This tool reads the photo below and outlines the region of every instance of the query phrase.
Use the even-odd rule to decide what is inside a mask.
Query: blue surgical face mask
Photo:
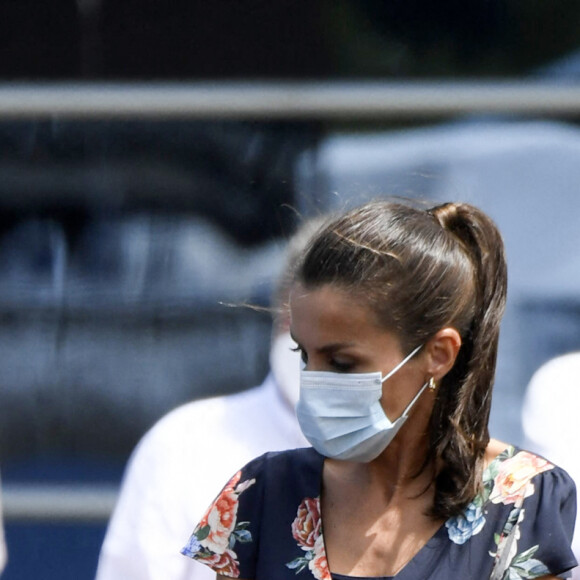
[[[333,372],[301,371],[300,384],[300,397],[296,407],[297,418],[305,437],[318,452],[327,457],[358,462],[369,462],[376,458],[391,442],[407,418],[410,410],[428,385],[425,383],[397,420],[391,422],[385,413],[380,402],[382,395],[382,383],[392,376],[421,349],[422,345],[414,350],[388,374],[382,377],[380,372],[343,374]]]

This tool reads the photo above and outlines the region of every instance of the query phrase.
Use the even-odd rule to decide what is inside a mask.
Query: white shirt
[[[525,447],[545,457],[566,470],[578,486],[580,482],[580,454],[577,448],[580,440],[580,353],[572,353],[552,359],[541,367],[533,376],[527,388],[522,414],[522,423],[525,436]],[[580,509],[576,518],[576,527],[572,546],[576,559],[580,561]],[[580,579],[580,568],[573,570],[573,579]]]
[[[284,398],[270,374],[262,385],[241,393],[188,403],[167,414],[144,436],[133,453],[125,474],[120,496],[109,525],[99,560],[97,580],[215,580],[216,573],[179,553],[211,502],[232,475],[251,459],[267,451],[308,446],[299,428],[292,405]]]

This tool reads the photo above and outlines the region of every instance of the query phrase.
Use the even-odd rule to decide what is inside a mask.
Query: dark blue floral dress
[[[449,519],[394,578],[401,580],[489,579],[496,565],[502,580],[530,579],[549,574],[568,576],[567,572],[577,564],[570,547],[575,519],[576,499],[574,483],[564,471],[538,456],[509,446],[486,469],[483,476],[483,490],[459,517]],[[346,580],[350,577],[330,572],[324,546],[323,525],[319,502],[324,458],[310,448],[266,454],[250,462],[229,481],[196,528],[182,553],[204,563],[223,576],[259,580]]]

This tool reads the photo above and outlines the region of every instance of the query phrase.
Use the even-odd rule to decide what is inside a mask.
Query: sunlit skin
[[[436,466],[431,466],[416,476],[424,461],[428,440],[428,424],[437,392],[428,390],[423,392],[400,431],[386,449],[370,464],[328,459],[324,462],[321,502],[325,546],[330,570],[335,573],[361,577],[394,576],[404,567],[444,523],[426,515],[434,496],[432,476]],[[290,295],[291,333],[301,352],[307,370],[347,373],[381,372],[384,376],[409,353],[403,351],[398,337],[380,326],[373,312],[363,299],[331,285],[310,289],[296,283]],[[383,384],[381,403],[386,414],[392,420],[397,419],[422,386],[432,377],[438,382],[452,368],[461,344],[459,333],[453,327],[442,329],[424,345],[421,351]],[[490,461],[507,446],[492,439],[486,453],[486,461]],[[225,576],[218,575],[217,580],[226,580]],[[557,577],[545,575],[544,580]]]

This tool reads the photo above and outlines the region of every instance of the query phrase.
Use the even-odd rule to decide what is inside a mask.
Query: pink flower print
[[[224,488],[223,492],[224,491],[228,490],[229,491],[233,491],[236,487],[241,477],[241,471],[238,471],[229,481]]]
[[[328,567],[328,563],[324,547],[323,535],[319,535],[315,543],[314,550],[314,558],[309,563],[309,568],[316,580],[331,580],[330,572]]]
[[[536,475],[553,468],[554,466],[544,459],[528,452],[522,451],[501,463],[497,474],[494,480],[494,486],[489,498],[492,503],[502,503],[505,505],[511,504],[528,497],[534,493],[534,489],[533,485],[529,485],[530,480]]]
[[[220,554],[214,554],[204,559],[204,563],[207,563],[216,573],[234,578],[238,578],[240,573],[238,568],[237,555],[231,550],[227,549],[226,551]]]
[[[236,553],[233,549],[237,542],[244,543],[252,542],[252,537],[249,528],[251,522],[237,522],[239,495],[252,486],[257,481],[253,479],[246,480],[240,483],[241,471],[234,475],[208,510],[194,531],[182,553],[198,560],[208,565],[219,574],[237,579],[240,574],[238,558]]]
[[[305,553],[304,553],[285,565],[297,574],[308,568],[315,580],[331,580],[324,544],[320,508],[320,498],[304,498],[298,508],[296,517],[291,526],[292,534],[298,545]]]
[[[228,546],[229,542],[229,538],[235,527],[238,505],[238,496],[230,489],[225,488],[212,505],[200,523],[200,527],[209,526],[209,532],[206,538],[200,541],[200,544],[215,553],[224,553]]]
[[[320,534],[321,521],[319,499],[317,498],[305,498],[299,506],[296,517],[292,524],[292,535],[302,549],[307,551],[313,549]]]
[[[224,554],[230,543],[230,537],[236,529],[236,524],[239,501],[239,495],[255,483],[255,479],[247,480],[238,485],[241,475],[241,471],[234,475],[208,510],[200,522],[197,529],[207,531],[207,535],[203,534],[203,537],[199,537],[199,544],[211,552],[218,554]]]

